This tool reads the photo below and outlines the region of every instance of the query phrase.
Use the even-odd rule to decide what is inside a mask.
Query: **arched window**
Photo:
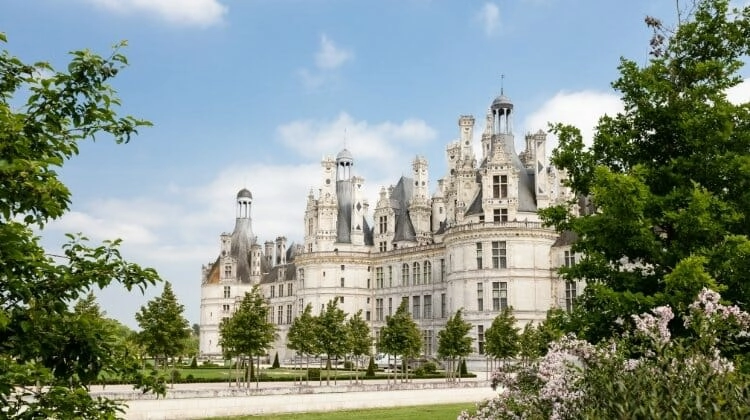
[[[408,286],[409,284],[409,265],[405,263],[402,267],[402,286]]]
[[[432,275],[431,268],[431,262],[429,261],[425,261],[424,264],[424,277],[423,275],[424,280],[424,284],[430,284],[432,280],[431,279],[431,273]]]
[[[413,265],[413,280],[412,284],[415,285],[419,285],[421,282],[421,277],[420,279],[421,274],[420,269],[420,265],[418,262],[414,262]]]

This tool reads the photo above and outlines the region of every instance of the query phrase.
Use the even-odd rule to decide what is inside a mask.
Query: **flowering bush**
[[[750,418],[750,382],[747,375],[736,371],[734,362],[728,358],[726,352],[738,353],[745,350],[750,328],[750,315],[736,307],[721,305],[719,293],[704,288],[681,321],[687,333],[679,338],[673,338],[669,326],[676,317],[669,306],[655,307],[651,312],[632,316],[629,325],[623,320],[617,321],[626,328],[622,337],[594,346],[570,334],[550,344],[548,353],[529,367],[510,366],[492,374],[492,387],[501,391],[496,399],[479,403],[475,414],[463,412],[458,416],[458,420],[521,419],[684,418],[708,418],[737,419]]]

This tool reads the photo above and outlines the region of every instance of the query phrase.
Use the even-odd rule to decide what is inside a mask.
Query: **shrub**
[[[375,372],[376,368],[373,355],[369,359],[369,361],[367,371],[365,376],[369,378],[375,377]]]
[[[351,361],[348,360],[344,362],[343,367],[346,370],[353,370],[354,368],[354,363]]]
[[[190,368],[196,368],[198,367],[197,362],[197,358],[195,357],[193,357],[190,364]]]
[[[422,365],[423,371],[427,374],[435,374],[437,371],[437,365],[433,362],[427,362]]]
[[[311,368],[307,369],[308,379],[313,380],[319,380],[321,376],[321,370],[318,368]]]
[[[271,369],[276,369],[280,368],[279,357],[278,358],[278,353],[276,353],[274,359]]]

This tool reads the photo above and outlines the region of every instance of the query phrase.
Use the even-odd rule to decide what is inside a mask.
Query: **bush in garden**
[[[374,357],[370,355],[367,371],[365,376],[369,378],[374,377],[375,377],[376,365],[375,367]]]
[[[750,419],[750,379],[746,374],[736,371],[735,366],[717,347],[718,342],[724,347],[730,342],[730,352],[746,352],[750,335],[750,315],[736,307],[721,305],[719,293],[703,289],[695,302],[691,304],[679,327],[688,333],[682,338],[672,338],[669,327],[671,322],[677,322],[670,306],[662,306],[640,315],[633,315],[631,319],[617,321],[625,331],[622,336],[596,346],[570,335],[550,344],[548,354],[528,367],[512,367],[492,373],[492,386],[501,392],[497,398],[480,403],[474,416],[464,411],[458,418],[462,420],[505,419],[517,418],[542,419],[654,418],[667,419],[699,418]]]

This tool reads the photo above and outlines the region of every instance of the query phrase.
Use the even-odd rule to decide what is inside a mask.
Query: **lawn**
[[[400,420],[404,419],[415,420],[455,420],[462,410],[473,410],[476,406],[472,403],[460,403],[459,404],[431,405],[357,410],[347,410],[331,412],[300,413],[290,414],[232,417],[216,418],[212,420],[347,420],[351,419],[366,420]]]

